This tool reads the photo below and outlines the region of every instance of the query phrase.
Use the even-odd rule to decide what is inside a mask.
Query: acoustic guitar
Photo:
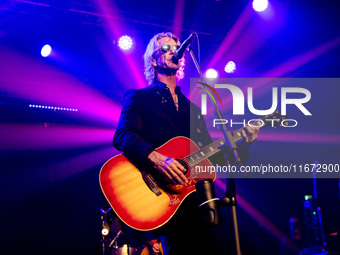
[[[210,171],[196,171],[198,164],[200,169],[205,169],[212,166],[208,158],[220,151],[220,146],[224,144],[225,138],[220,139],[201,149],[192,141],[188,138],[184,137],[175,137],[156,149],[160,153],[166,156],[174,158],[182,164],[186,169],[185,176],[188,178],[189,182],[183,185],[177,185],[165,183],[158,177],[155,169],[139,169],[133,164],[122,154],[115,156],[110,159],[102,166],[99,177],[101,188],[106,198],[117,215],[125,224],[135,229],[145,231],[155,229],[163,225],[170,220],[186,197],[196,190],[195,185],[198,181],[207,178],[215,180],[217,173]],[[274,113],[254,121],[248,124],[254,126],[259,126],[279,124],[285,119],[278,110]],[[235,142],[242,139],[241,133],[242,127],[231,134]],[[265,121],[269,119],[273,119],[277,121]]]

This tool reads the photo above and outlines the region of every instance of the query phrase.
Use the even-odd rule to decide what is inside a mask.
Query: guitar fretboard
[[[191,167],[197,164],[211,156],[220,151],[219,147],[224,144],[226,138],[222,138],[206,146],[199,150],[184,158],[185,160],[189,165]],[[260,128],[264,126],[264,120],[269,118],[273,119],[277,119],[277,115],[268,115],[270,116],[265,116],[250,123],[248,124],[251,126],[256,126]],[[236,142],[242,139],[242,130],[245,128],[241,128],[231,133],[233,134],[232,135],[234,142]]]

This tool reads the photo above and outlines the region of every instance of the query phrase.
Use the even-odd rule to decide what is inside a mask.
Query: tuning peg
[[[284,126],[287,126],[289,124],[286,122],[282,122]],[[281,126],[282,128],[282,125]]]

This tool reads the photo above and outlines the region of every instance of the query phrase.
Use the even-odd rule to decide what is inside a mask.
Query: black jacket
[[[188,100],[180,91],[180,87],[176,87],[176,91],[179,101],[179,111],[176,110],[171,94],[169,90],[164,83],[156,82],[147,87],[139,90],[130,89],[124,94],[122,111],[114,137],[113,142],[114,147],[123,152],[127,158],[138,164],[146,162],[147,157],[153,150],[162,145],[172,138],[179,136],[184,136],[192,139],[200,148],[212,142],[206,127],[204,119],[200,112],[199,108]]]

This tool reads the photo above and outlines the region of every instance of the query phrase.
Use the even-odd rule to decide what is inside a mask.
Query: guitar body
[[[157,171],[154,169],[139,169],[135,166],[123,155],[117,155],[106,162],[103,166],[100,172],[100,182],[101,188],[106,198],[117,215],[124,223],[133,228],[145,231],[155,229],[163,225],[170,220],[184,200],[189,194],[195,191],[195,184],[200,180],[207,178],[215,180],[217,174],[213,171],[208,171],[213,167],[207,158],[221,150],[218,147],[224,143],[226,139],[222,138],[201,149],[193,142],[189,139],[185,137],[175,137],[157,149],[158,152],[166,156],[177,159],[188,170],[185,174],[189,181],[186,185],[176,185],[164,184],[163,178],[157,178]],[[281,115],[280,111],[278,110],[248,124],[260,128],[265,125],[274,125],[279,124],[287,125],[282,121],[287,118]],[[151,183],[159,186],[158,192],[155,192],[147,185],[142,176],[141,172],[150,172],[157,181],[151,180]],[[242,138],[241,133],[244,128],[241,128],[232,133],[232,137],[235,143]],[[264,121],[267,119],[276,119],[275,123]],[[199,166],[199,171],[197,172],[196,166]]]
[[[139,169],[132,164],[123,154],[114,157],[107,161],[103,166],[100,172],[100,182],[101,188],[106,198],[117,215],[124,223],[133,228],[144,231],[155,229],[163,225],[170,220],[186,197],[191,193],[195,191],[195,183],[204,178],[209,178],[215,180],[216,176],[215,173],[208,174],[204,172],[204,177],[191,174],[193,167],[189,168],[185,175],[189,181],[186,185],[170,185],[162,186],[161,182],[156,181],[159,185],[159,189],[161,194],[157,196],[146,184]],[[166,156],[185,161],[185,157],[200,149],[190,139],[183,137],[177,137],[172,139],[157,149],[158,152]],[[201,166],[211,166],[210,160],[205,159],[198,164]],[[147,171],[149,169],[140,169]]]

